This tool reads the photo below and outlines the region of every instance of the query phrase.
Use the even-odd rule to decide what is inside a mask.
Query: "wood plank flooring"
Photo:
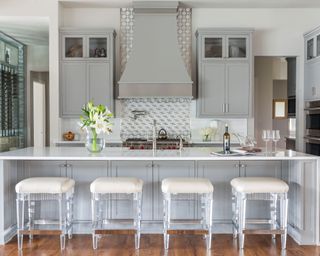
[[[28,237],[25,237],[24,242],[23,256],[49,256],[64,255],[69,256],[71,255],[78,256],[150,256],[165,255],[163,248],[163,241],[161,235],[141,235],[141,249],[136,251],[134,248],[134,241],[133,236],[119,235],[121,236],[108,236],[101,239],[99,243],[99,248],[95,253],[92,249],[91,240],[91,235],[74,235],[72,239],[67,242],[65,251],[61,253],[59,245],[59,236],[35,236],[32,243],[28,242]],[[269,235],[247,235],[244,253],[240,255],[237,249],[237,243],[233,240],[232,235],[215,235],[212,245],[212,250],[206,254],[205,243],[201,236],[192,236],[173,236],[170,240],[170,248],[167,255],[172,256],[233,256],[237,255],[252,256],[272,256],[281,255],[280,244],[280,239],[278,236],[275,244]],[[320,246],[299,246],[289,237],[285,256],[320,256]],[[0,256],[14,256],[18,255],[16,239],[13,240],[4,246],[0,246]]]

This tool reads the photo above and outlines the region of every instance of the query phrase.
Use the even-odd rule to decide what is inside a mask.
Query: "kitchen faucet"
[[[179,151],[181,152],[183,149],[183,139],[181,135],[177,136],[178,139],[179,137]]]

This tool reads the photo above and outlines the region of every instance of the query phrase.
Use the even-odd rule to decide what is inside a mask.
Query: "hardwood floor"
[[[110,236],[102,238],[99,243],[99,248],[95,253],[92,249],[91,244],[91,236],[87,235],[75,235],[72,239],[67,241],[66,250],[62,253],[60,252],[59,241],[59,237],[55,236],[47,236],[35,237],[32,243],[29,243],[27,236],[24,240],[23,256],[47,256],[64,255],[68,256],[72,255],[77,256],[131,256],[151,256],[164,255],[162,235],[142,235],[141,240],[141,249],[136,251],[134,248],[134,241],[133,236]],[[201,236],[173,236],[170,240],[170,248],[167,255],[176,256],[228,256],[239,255],[250,256],[281,255],[280,251],[280,240],[278,237],[276,243],[272,242],[271,236],[265,235],[248,235],[245,244],[245,249],[243,254],[239,254],[236,242],[233,240],[232,235],[215,235],[212,245],[212,250],[206,255],[205,242]],[[286,256],[313,256],[320,255],[320,247],[312,246],[299,246],[290,238],[288,238]],[[0,246],[0,256],[14,256],[19,255],[17,249],[16,239],[14,239],[4,246]]]

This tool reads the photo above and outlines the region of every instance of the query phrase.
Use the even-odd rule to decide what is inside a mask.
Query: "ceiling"
[[[26,45],[49,45],[49,19],[45,17],[14,17],[0,16],[0,31],[1,31],[17,40]]]
[[[184,0],[179,2],[188,7],[195,8],[309,8],[320,7],[320,0]],[[101,7],[108,7],[113,8],[126,7],[131,6],[133,0],[58,0],[65,7],[79,7],[88,8],[92,7],[96,8]],[[165,1],[163,0],[157,0],[160,1]]]

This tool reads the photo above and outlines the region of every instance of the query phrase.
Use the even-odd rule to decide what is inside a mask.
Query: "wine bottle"
[[[228,132],[228,126],[226,123],[225,128],[225,133],[223,135],[223,148],[224,154],[229,154],[230,152],[230,134]]]

